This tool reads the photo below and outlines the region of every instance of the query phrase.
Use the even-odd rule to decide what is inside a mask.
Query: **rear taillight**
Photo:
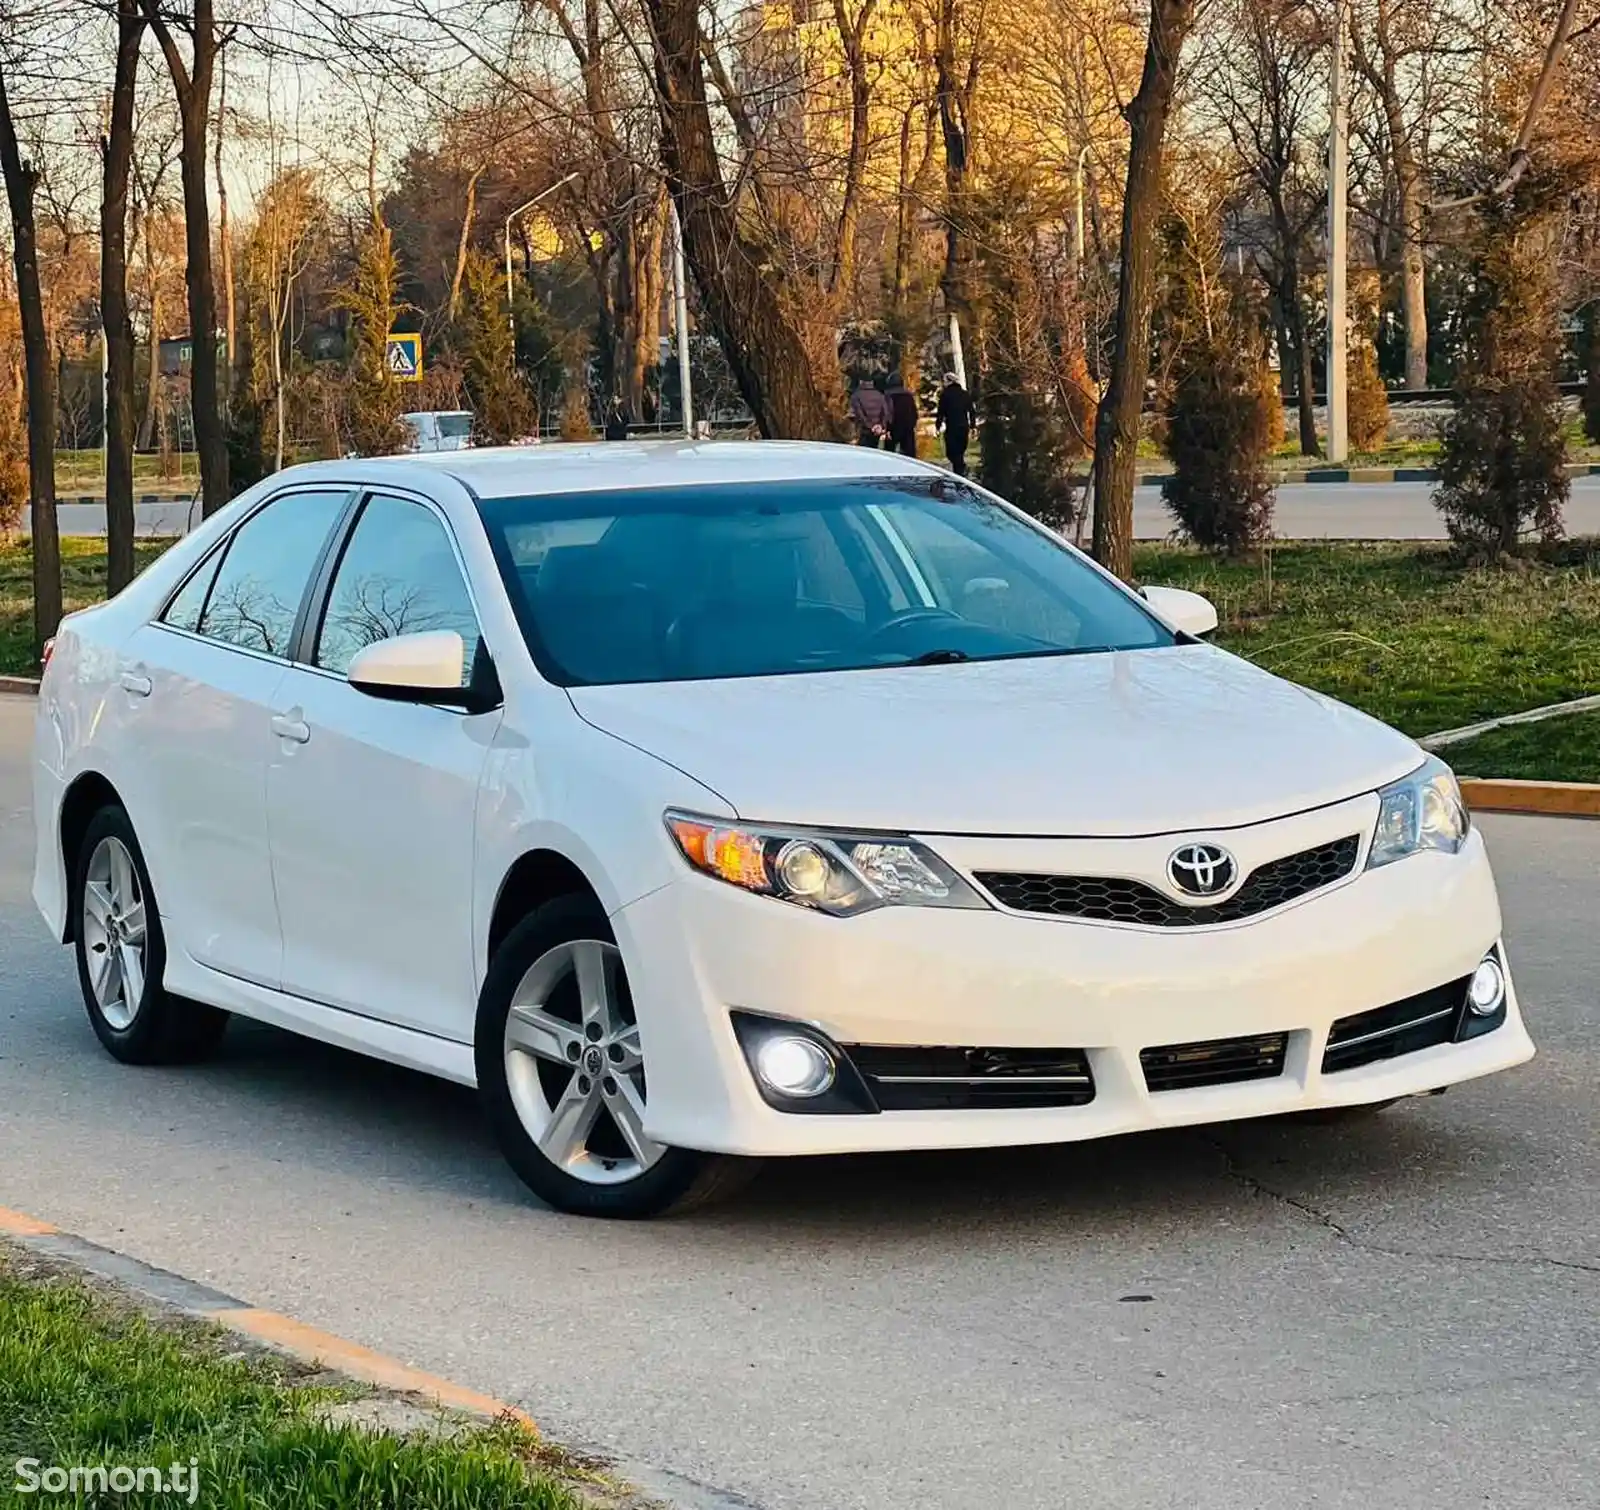
[[[56,641],[53,637],[46,640],[43,647],[40,660],[41,675],[48,669],[54,650]]]

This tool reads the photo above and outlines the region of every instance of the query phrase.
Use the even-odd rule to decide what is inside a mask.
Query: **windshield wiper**
[[[960,663],[973,659],[967,652],[952,648],[930,650],[903,663],[908,665],[919,666]]]

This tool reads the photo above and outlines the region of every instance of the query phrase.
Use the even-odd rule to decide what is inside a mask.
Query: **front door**
[[[464,683],[478,650],[481,632],[460,562],[445,520],[424,502],[379,494],[366,500],[336,567],[308,665],[293,666],[278,689],[278,710],[293,735],[274,739],[268,769],[268,804],[274,872],[284,934],[283,988],[296,995],[459,1042],[471,1042],[476,1004],[472,916],[475,808],[480,777],[500,716],[378,700],[351,688],[344,675],[357,651],[383,638],[429,630],[455,629],[465,641]]]

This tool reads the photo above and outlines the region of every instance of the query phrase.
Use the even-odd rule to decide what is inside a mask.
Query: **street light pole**
[[[1330,70],[1330,133],[1328,161],[1327,375],[1328,457],[1337,463],[1349,457],[1347,388],[1348,146],[1348,104],[1345,74],[1345,24],[1346,0],[1334,0],[1332,50]]]
[[[672,202],[671,210],[675,321],[675,335],[679,373],[683,430],[686,438],[693,439],[694,431],[690,354],[688,342],[688,317],[682,227],[676,203]]]
[[[504,224],[504,270],[508,325],[513,347],[512,361],[515,366],[515,340],[516,330],[513,303],[514,298],[510,234],[511,226],[514,220],[581,175],[574,171],[517,207],[506,216]]]

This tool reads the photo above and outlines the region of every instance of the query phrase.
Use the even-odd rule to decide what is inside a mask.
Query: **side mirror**
[[[1186,590],[1168,587],[1151,586],[1143,589],[1142,594],[1152,609],[1173,629],[1196,638],[1203,637],[1215,631],[1220,623],[1215,605],[1202,595]]]
[[[499,701],[482,687],[464,683],[465,642],[459,633],[447,630],[406,634],[377,641],[356,654],[346,674],[350,685],[368,695],[385,700],[459,708],[469,712],[483,712]]]

